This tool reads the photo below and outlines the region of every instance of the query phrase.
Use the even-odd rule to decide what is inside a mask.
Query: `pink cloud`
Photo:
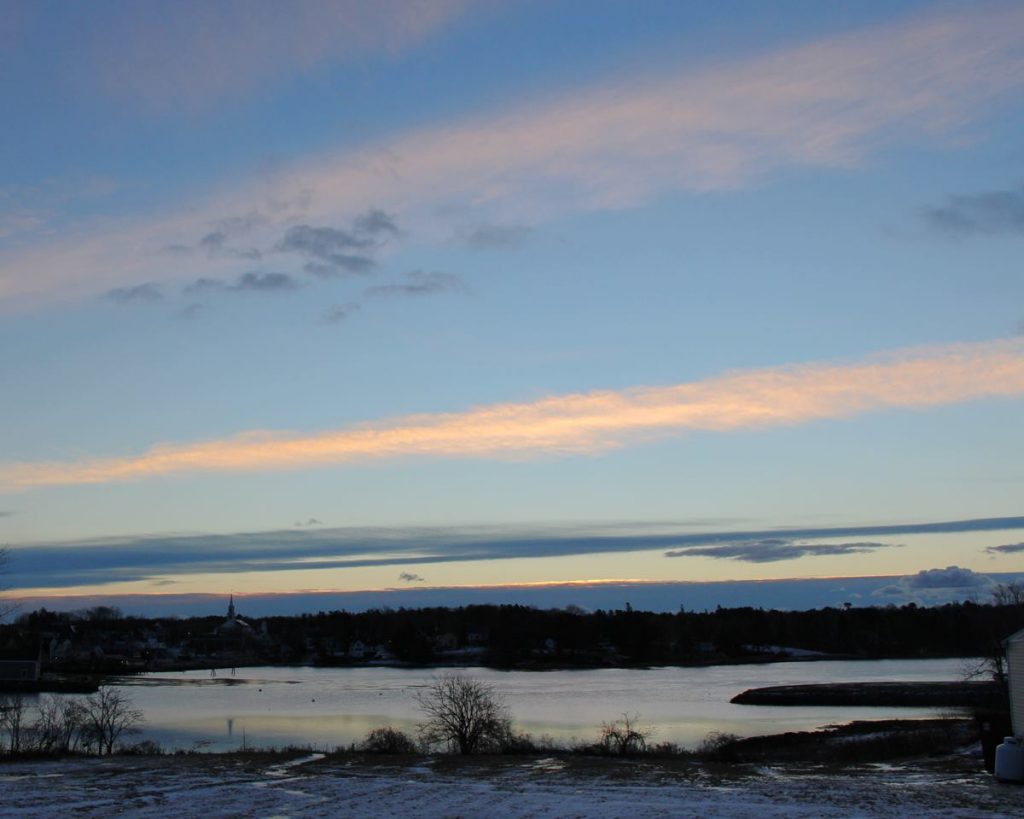
[[[94,35],[89,81],[98,82],[108,93],[131,100],[146,110],[170,114],[201,111],[229,98],[247,95],[337,61],[348,61],[376,53],[400,52],[418,44],[463,12],[471,0],[292,0],[283,3],[272,0],[178,0],[173,5],[129,3],[124,6],[120,23]]]
[[[473,218],[532,224],[567,213],[636,206],[678,191],[727,190],[758,183],[773,172],[792,167],[850,168],[887,146],[956,141],[968,126],[1024,86],[1024,6],[988,5],[962,13],[928,14],[696,70],[673,67],[576,90],[556,97],[402,134],[357,149],[314,156],[274,174],[197,198],[189,209],[156,218],[94,226],[58,243],[53,241],[0,255],[0,303],[35,302],[94,294],[127,283],[196,277],[161,249],[194,242],[223,220],[247,213],[260,217],[249,239],[255,246],[272,247],[284,229],[300,220],[322,224],[341,224],[371,204],[400,214],[420,239],[450,235],[451,225],[438,213],[471,213]],[[205,259],[202,275],[230,277],[241,271],[237,259]]]

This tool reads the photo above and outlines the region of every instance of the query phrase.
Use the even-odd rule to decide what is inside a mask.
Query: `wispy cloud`
[[[330,308],[324,315],[323,321],[330,324],[338,324],[349,318],[355,313],[359,311],[362,307],[357,303],[352,302],[341,305],[336,305]]]
[[[278,241],[274,249],[277,253],[296,253],[307,260],[303,267],[305,272],[322,277],[329,278],[345,274],[360,274],[369,272],[377,263],[371,256],[382,248],[388,239],[401,235],[394,216],[378,209],[372,209],[353,218],[351,229],[323,226],[316,227],[306,224],[295,225],[287,229],[282,239]]]
[[[353,223],[354,229],[360,233],[372,236],[380,236],[384,235],[397,236],[401,233],[395,220],[395,216],[378,209],[370,209],[369,211],[356,217]]]
[[[356,273],[364,273],[373,267],[374,261],[366,255],[352,253],[351,250],[366,250],[372,248],[375,243],[370,237],[354,235],[346,231],[329,227],[314,227],[307,225],[298,225],[288,229],[284,237],[275,248],[279,252],[296,252],[312,259],[303,266],[307,272],[322,276],[334,276],[343,272]]]
[[[294,525],[297,528],[315,526],[321,526],[324,524],[319,519],[313,518],[308,518],[305,522],[301,521],[296,521]]]
[[[0,257],[0,300],[69,298],[124,285],[127,274],[152,280],[195,278],[196,271],[183,272],[178,258],[159,249],[193,243],[229,214],[259,212],[265,247],[280,239],[281,230],[297,224],[330,225],[358,216],[369,202],[400,211],[429,232],[433,225],[450,236],[450,214],[471,212],[485,224],[532,223],[579,210],[631,207],[677,191],[727,190],[750,184],[780,169],[795,167],[849,168],[891,145],[946,142],[1024,85],[1024,9],[1018,4],[997,4],[956,12],[935,12],[701,69],[665,65],[642,75],[614,79],[556,97],[393,136],[356,149],[319,155],[286,168],[269,180],[251,181],[192,204],[187,211],[110,228],[91,226],[61,243],[45,242]],[[216,257],[207,264],[239,265],[244,261]]]
[[[194,320],[200,315],[203,310],[203,305],[198,302],[191,302],[174,313],[176,317],[183,320]]]
[[[456,234],[457,239],[475,250],[493,250],[517,247],[524,243],[532,231],[530,227],[523,225],[479,224],[472,227],[459,230]]]
[[[370,297],[405,296],[417,296],[430,295],[448,292],[456,292],[469,293],[469,288],[460,276],[440,271],[426,271],[416,270],[402,274],[403,282],[373,286],[366,289],[365,294]]]
[[[256,248],[241,249],[233,247],[228,244],[229,236],[225,230],[216,230],[207,234],[200,239],[198,247],[210,256],[226,255],[232,257],[250,260],[258,260],[262,259],[262,253]],[[179,248],[171,247],[172,251]]]
[[[28,239],[28,234],[37,231],[42,242],[51,239],[61,220],[55,219],[67,206],[102,200],[124,187],[121,183],[111,178],[93,174],[67,177],[50,177],[33,184],[10,184],[0,186],[0,240]],[[0,41],[3,41],[3,30],[9,10],[9,4],[4,6],[4,19],[0,23]]]
[[[967,235],[1009,233],[1024,233],[1024,185],[1015,189],[991,191],[970,195],[953,196],[942,206],[926,210],[924,216],[927,223],[934,229],[953,235]]]
[[[276,272],[261,273],[257,272],[246,272],[233,281],[224,281],[216,279],[204,278],[198,279],[184,288],[183,292],[187,294],[196,294],[226,292],[240,293],[245,292],[254,292],[271,293],[293,291],[302,286],[295,278],[288,274]]]
[[[158,535],[12,545],[8,580],[11,588],[51,588],[156,579],[170,575],[300,571],[393,566],[412,575],[408,567],[445,563],[604,554],[690,547],[706,547],[781,538],[813,540],[955,532],[975,532],[1024,529],[1024,517],[917,523],[737,531],[696,532],[682,523],[674,531],[662,524],[656,533],[647,532],[645,524],[596,527],[498,527],[336,528],[304,527],[285,530],[212,535]],[[916,589],[976,585],[969,574],[960,576],[947,568],[906,580],[907,587]]]
[[[993,554],[1012,554],[1024,552],[1024,542],[1013,544],[1006,544],[988,547],[986,548],[986,552]]]
[[[866,541],[830,544],[803,543],[795,539],[774,537],[761,539],[747,540],[703,546],[691,546],[666,552],[665,557],[710,557],[718,559],[729,559],[755,563],[776,562],[806,557],[842,555],[871,552],[900,545]]]
[[[119,304],[126,304],[159,301],[163,299],[163,295],[159,287],[153,283],[145,283],[134,286],[114,288],[106,293],[105,297],[109,300]]]
[[[555,396],[531,402],[490,405],[459,412],[417,415],[305,435],[250,430],[232,438],[185,444],[160,444],[139,455],[64,462],[31,462],[0,464],[0,486],[10,490],[42,486],[140,480],[156,476],[183,473],[298,469],[404,457],[519,459],[544,455],[599,452],[672,434],[701,430],[722,432],[797,424],[829,418],[845,418],[876,410],[896,408],[918,409],[979,399],[1024,395],[1024,339],[1016,339],[897,350],[856,363],[820,363],[733,372],[699,382]]]
[[[425,582],[423,577],[417,574],[408,572],[401,572],[398,579],[406,583],[420,582],[419,583]]]
[[[34,230],[46,224],[47,215],[42,212],[21,207],[0,210],[0,240]]]
[[[164,114],[203,111],[228,98],[235,99],[312,72],[327,64],[374,54],[400,52],[418,44],[456,17],[467,4],[466,0],[376,0],[371,4],[356,0],[302,0],[285,4],[269,0],[178,0],[171,15],[161,14],[158,25],[153,19],[154,9],[147,3],[117,2],[117,23],[102,29],[98,26],[88,32],[93,41],[87,78],[113,95],[127,99],[147,111]]]

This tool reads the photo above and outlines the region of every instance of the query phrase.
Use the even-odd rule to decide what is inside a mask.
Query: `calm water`
[[[611,669],[543,672],[504,672],[481,668],[447,669],[488,681],[503,695],[519,730],[566,740],[595,738],[600,724],[627,712],[640,714],[642,724],[656,727],[653,739],[694,747],[711,731],[724,731],[746,736],[816,728],[833,722],[894,717],[922,717],[936,713],[931,709],[744,706],[730,704],[728,699],[747,688],[770,685],[856,681],[917,681],[962,679],[965,661],[957,660],[837,661],[695,668]],[[413,695],[442,670],[380,668],[323,669],[304,667],[256,667],[231,670],[163,673],[123,680],[123,690],[147,716],[140,738],[156,740],[167,748],[225,750],[243,746],[279,746],[292,743],[328,748],[361,740],[370,729],[388,724],[412,732],[420,717]]]

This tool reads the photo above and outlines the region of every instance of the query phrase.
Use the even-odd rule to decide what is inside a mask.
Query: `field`
[[[726,765],[682,759],[636,760],[579,757],[375,758],[356,755],[333,756],[280,753],[266,754],[153,756],[10,763],[0,767],[1,815],[47,818],[54,815],[155,817],[176,816],[232,817],[236,816],[457,817],[765,817],[1018,817],[1024,815],[1024,787],[996,783],[974,755],[954,755],[885,764],[790,763],[783,765]]]

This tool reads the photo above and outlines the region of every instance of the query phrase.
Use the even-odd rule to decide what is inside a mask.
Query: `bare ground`
[[[245,756],[158,756],[15,763],[0,766],[0,815],[35,817],[67,816],[210,817],[258,816],[435,817],[758,817],[1017,817],[1024,816],[1024,787],[997,784],[974,756],[958,755],[913,759],[894,764],[837,765],[828,761],[768,765],[699,763],[689,759],[633,760],[579,757],[381,758],[346,756],[252,754]]]

